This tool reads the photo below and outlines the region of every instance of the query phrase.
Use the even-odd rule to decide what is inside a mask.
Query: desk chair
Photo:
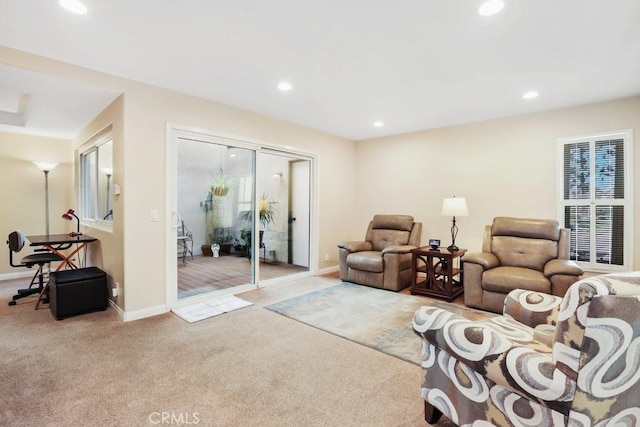
[[[20,264],[14,264],[13,257],[13,253],[21,251],[25,243],[24,232],[17,230],[8,235],[7,244],[9,248],[10,265],[13,267],[22,267],[31,268],[37,264],[38,268],[34,275],[28,288],[24,289],[19,289],[12,299],[9,303],[10,306],[16,305],[16,300],[35,294],[40,294],[44,287],[44,266],[52,262],[58,262],[63,260],[62,256],[47,251],[26,256],[22,258]],[[39,287],[33,287],[37,281]]]

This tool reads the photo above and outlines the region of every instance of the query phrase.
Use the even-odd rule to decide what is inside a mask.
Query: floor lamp
[[[112,175],[112,168],[102,167],[100,169],[102,173],[106,175],[107,180],[106,185],[106,215],[102,218],[105,220],[111,215],[110,198],[110,183]]]
[[[33,163],[44,173],[45,179],[45,206],[46,228],[46,235],[49,236],[49,209],[48,180],[48,176],[49,172],[55,168],[59,163],[54,163],[38,162],[34,161]]]

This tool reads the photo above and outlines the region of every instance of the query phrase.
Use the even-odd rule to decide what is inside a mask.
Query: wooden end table
[[[463,293],[463,262],[461,258],[467,251],[466,249],[459,249],[452,252],[444,248],[433,249],[429,245],[412,250],[412,261],[411,294],[416,294],[429,296],[443,299],[450,302],[454,300]],[[455,266],[457,260],[458,267]]]

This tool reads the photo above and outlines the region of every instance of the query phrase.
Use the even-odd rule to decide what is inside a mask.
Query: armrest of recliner
[[[548,278],[558,274],[566,275],[579,276],[583,274],[583,270],[572,260],[560,259],[553,259],[545,264],[543,274]]]
[[[508,293],[504,303],[504,315],[510,317],[518,322],[544,333],[550,333],[554,330],[562,298],[548,294],[520,289],[516,289]]]
[[[348,242],[343,242],[338,244],[338,248],[345,249],[349,252],[371,251],[373,248],[371,242],[367,241],[350,241]]]
[[[439,307],[423,306],[414,314],[413,329],[424,340],[422,362],[422,366],[427,369],[435,363],[445,364],[443,369],[457,370],[455,363],[448,358],[436,359],[435,349],[439,349],[461,364],[463,370],[470,369],[476,373],[518,394],[535,398],[542,404],[546,401],[556,402],[562,405],[570,405],[577,384],[556,367],[551,354],[537,350],[533,344],[530,348],[524,338],[518,341],[510,339],[504,334],[490,326],[490,322],[485,323],[469,320]]]
[[[482,266],[484,270],[485,270],[497,267],[499,265],[499,261],[497,257],[493,253],[487,252],[477,252],[475,253],[467,253],[463,255],[462,260],[466,263],[474,263]]]
[[[383,256],[387,254],[406,254],[412,252],[410,251],[417,248],[417,247],[413,245],[398,245],[394,246],[389,246],[385,248],[380,252]]]

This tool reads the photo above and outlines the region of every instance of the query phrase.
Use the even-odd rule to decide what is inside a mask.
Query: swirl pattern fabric
[[[593,277],[574,283],[563,299],[535,292],[515,290],[506,298],[504,316],[479,316],[472,308],[449,310],[441,304],[422,307],[414,314],[413,328],[422,340],[422,366],[424,375],[421,396],[456,424],[466,426],[549,426],[566,425],[577,426],[640,425],[640,273],[620,273]]]

